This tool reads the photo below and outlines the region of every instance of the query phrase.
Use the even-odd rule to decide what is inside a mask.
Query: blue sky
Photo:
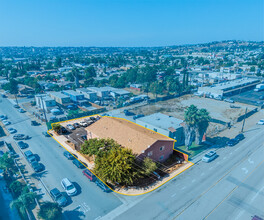
[[[264,12],[263,0],[0,0],[0,46],[160,46],[199,43],[222,40],[233,40],[231,39],[262,41],[264,36]]]

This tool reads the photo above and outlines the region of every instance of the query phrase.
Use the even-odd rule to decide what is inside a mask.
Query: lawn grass
[[[196,145],[194,141],[191,146],[190,145],[189,150],[186,150],[186,146],[185,145],[181,146],[179,146],[175,147],[175,150],[178,150],[183,152],[184,153],[188,154],[189,158],[190,159],[198,154],[202,152],[210,147],[211,146],[203,144],[199,145]]]

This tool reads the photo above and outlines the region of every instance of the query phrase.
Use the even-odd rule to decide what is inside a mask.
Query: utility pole
[[[42,107],[44,114],[46,124],[47,128],[47,130],[49,130],[48,123],[46,115],[46,111],[45,110],[43,101],[42,96],[43,95],[40,95],[42,106]]]
[[[247,112],[247,108],[246,108],[244,117],[242,126],[241,133],[243,133],[244,126]]]

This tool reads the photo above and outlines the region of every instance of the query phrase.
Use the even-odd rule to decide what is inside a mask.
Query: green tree
[[[57,57],[56,58],[54,66],[57,68],[63,67],[62,66],[62,58],[59,56]]]
[[[53,124],[53,126],[52,126],[54,131],[57,133],[60,133],[61,131],[62,126],[59,124]]]
[[[0,169],[2,169],[6,171],[11,170],[13,170],[15,165],[14,166],[14,161],[12,157],[7,153],[3,153],[5,154],[1,157],[0,158]]]
[[[198,114],[198,120],[197,125],[195,131],[196,132],[195,137],[195,141],[197,145],[201,144],[203,136],[206,132],[210,122],[211,118],[208,111],[206,109],[202,108],[203,109],[199,109]]]
[[[53,69],[53,66],[51,62],[48,62],[46,66],[44,68],[45,70],[49,70]]]
[[[28,208],[35,202],[35,198],[38,196],[35,193],[31,192],[28,192],[21,194],[18,198],[12,201],[10,205],[12,209],[16,208],[21,214],[24,218],[29,217]]]
[[[19,181],[16,180],[12,182],[9,187],[16,197],[18,197],[21,193],[23,191],[24,185],[25,184],[23,184]]]
[[[46,220],[57,220],[62,219],[62,209],[57,203],[51,202],[45,202],[40,205],[40,209],[38,213],[38,217],[41,219]]]
[[[85,79],[89,80],[90,78],[95,77],[96,77],[96,72],[93,66],[89,66],[91,67],[87,67],[85,70]]]
[[[96,157],[95,164],[95,171],[96,173],[102,180],[107,181],[114,183],[118,183],[122,185],[132,185],[135,180],[139,177],[139,173],[136,168],[135,165],[136,163],[135,159],[136,160],[135,156],[130,149],[128,149],[120,147],[115,147],[113,148],[112,148],[106,153]]]
[[[144,174],[147,175],[149,175],[154,172],[157,168],[157,164],[151,159],[147,157],[145,159],[144,157],[143,164]]]

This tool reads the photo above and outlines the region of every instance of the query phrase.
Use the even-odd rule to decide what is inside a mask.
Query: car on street
[[[25,156],[29,163],[30,162],[31,163],[35,161],[37,162],[36,156],[29,150],[27,151],[25,151],[24,154]]]
[[[53,135],[47,132],[48,131],[43,131],[42,133],[45,137],[49,137]]]
[[[0,115],[0,120],[4,120],[8,119],[7,115]]]
[[[16,104],[12,106],[15,108],[20,108],[20,106]]]
[[[20,108],[17,110],[21,113],[25,113],[26,111],[24,109]]]
[[[10,125],[12,123],[10,121],[4,120],[2,122],[6,127],[6,125]]]
[[[66,191],[67,195],[72,196],[76,195],[77,194],[77,190],[73,184],[68,178],[64,178],[63,180],[62,178],[61,184],[64,190]]]
[[[26,140],[30,138],[28,135],[22,134],[17,134],[13,136],[13,139],[16,140]]]
[[[235,103],[234,100],[227,98],[223,100],[226,102],[233,103]]]
[[[69,160],[73,160],[76,158],[69,152],[67,151],[63,151],[65,152],[63,153],[65,157]]]
[[[259,125],[264,125],[264,119],[260,119],[257,123]]]
[[[33,120],[32,122],[31,120],[31,126],[38,126],[40,124],[38,122]]]
[[[17,130],[13,128],[9,128],[7,129],[10,134],[13,134],[17,132]]]
[[[232,140],[231,138],[228,142],[227,140],[227,146],[233,146],[235,145],[240,141],[234,138]]]
[[[132,117],[134,118],[132,119],[136,120],[136,119],[146,116],[143,114],[139,114]]]
[[[76,128],[79,128],[80,126],[80,124],[79,123],[75,123],[72,125]]]
[[[88,125],[85,121],[81,121],[79,124],[83,127],[87,127]]]
[[[44,166],[36,161],[33,161],[32,163],[31,161],[31,165],[35,172],[42,172],[44,170]]]
[[[96,183],[96,185],[100,187],[104,192],[111,192],[112,190],[100,180],[98,178],[95,183]]]
[[[242,134],[238,134],[235,138],[237,141],[241,141],[241,140],[245,139],[245,138],[244,134],[240,133]]]
[[[18,141],[17,143],[20,148],[22,149],[26,149],[28,146],[28,144],[22,141]]]
[[[90,170],[86,169],[82,171],[83,175],[85,175],[89,180],[93,182],[97,179],[95,175],[90,171]]]
[[[124,110],[125,115],[128,116],[134,116],[136,114],[128,110]]]
[[[86,167],[82,164],[84,163],[82,163],[77,159],[75,159],[72,161],[74,165],[77,165],[75,166],[81,169],[84,169]]]
[[[59,206],[65,206],[67,204],[67,200],[65,196],[63,196],[61,192],[56,188],[55,188],[51,190],[50,193],[50,194],[54,201],[58,203]]]
[[[202,159],[202,161],[207,163],[213,160],[217,157],[217,155],[215,151],[211,151],[207,153],[206,153]]]
[[[71,130],[75,130],[75,127],[73,125],[69,124],[65,125],[67,126],[67,128]]]

